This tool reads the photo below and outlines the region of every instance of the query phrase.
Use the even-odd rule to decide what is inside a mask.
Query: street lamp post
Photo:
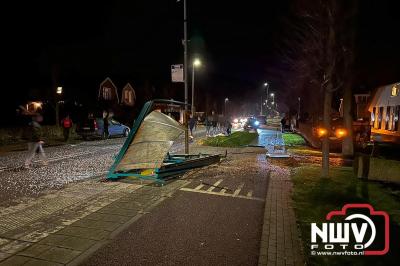
[[[266,86],[267,90],[266,105],[266,111],[268,107],[268,92],[269,86],[268,82],[265,82],[263,85],[265,89]],[[260,111],[260,115],[262,115],[263,111],[263,102],[264,104],[263,97],[263,93],[265,92],[264,89],[261,95],[261,102]]]
[[[302,98],[298,97],[298,111],[297,118],[299,121],[300,117],[300,107],[301,99]]]
[[[189,154],[189,142],[187,114],[188,112],[188,77],[187,73],[188,73],[187,47],[187,11],[186,0],[184,0],[184,89],[184,94],[185,112],[184,116],[185,136],[185,154]]]
[[[272,98],[271,106],[271,110],[274,110],[275,100],[274,95],[275,97],[275,93],[271,93],[270,95]]]
[[[227,109],[226,106],[229,101],[229,99],[227,98],[225,98],[224,105],[224,115],[225,117],[227,113],[226,110]]]
[[[58,126],[60,125],[59,112],[59,104],[60,102],[57,96],[61,96],[62,94],[63,89],[60,85],[58,88],[57,86],[56,95],[57,93],[56,98],[56,125]]]
[[[195,72],[195,68],[200,66],[201,65],[201,61],[200,60],[196,58],[193,62],[192,67],[192,100],[191,109],[191,113],[193,116],[194,117],[195,110],[194,97],[195,99],[194,88]]]

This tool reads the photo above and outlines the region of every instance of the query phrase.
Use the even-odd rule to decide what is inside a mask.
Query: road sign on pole
[[[176,65],[171,65],[171,76],[172,82],[184,82],[183,64],[174,64]]]

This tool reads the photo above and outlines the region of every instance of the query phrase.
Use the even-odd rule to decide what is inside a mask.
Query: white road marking
[[[213,189],[219,185],[223,180],[224,179],[222,179],[218,180],[218,181],[214,183],[214,185],[210,187],[207,191],[209,192],[213,191]]]
[[[240,192],[244,186],[244,183],[241,183],[238,187],[233,194],[233,196],[238,196]]]
[[[220,192],[221,194],[222,192],[222,194],[226,192],[226,189],[222,189]]]
[[[252,200],[264,202],[264,199],[255,197],[251,197],[239,195],[235,196],[232,194],[217,192],[210,192],[202,190],[199,190],[187,188],[184,187],[184,188],[179,189],[182,191],[199,193],[204,194],[208,194],[212,195],[229,197],[236,198]]]
[[[251,189],[249,192],[248,190],[247,197],[252,197],[253,192]]]
[[[203,186],[204,188],[204,184],[202,184],[198,185],[195,189],[196,190],[200,190]]]

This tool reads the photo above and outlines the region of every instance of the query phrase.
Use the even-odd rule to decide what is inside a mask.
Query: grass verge
[[[257,133],[253,133],[241,131],[237,132],[233,132],[230,136],[222,136],[210,137],[206,139],[202,142],[202,144],[207,146],[222,147],[239,147],[247,145],[251,143],[256,139],[258,135]]]
[[[306,143],[303,137],[297,134],[293,133],[286,133],[282,134],[283,139],[286,146],[295,146],[306,145]]]
[[[396,265],[400,259],[400,253],[397,251],[400,244],[399,234],[400,236],[400,198],[393,192],[391,187],[380,183],[363,181],[354,177],[352,168],[348,167],[332,167],[330,171],[331,178],[320,178],[320,167],[316,166],[303,166],[292,170],[292,180],[294,185],[293,196],[294,207],[301,232],[305,256],[309,265]],[[310,236],[311,223],[319,223],[326,222],[325,218],[327,213],[333,210],[339,210],[347,203],[369,203],[377,210],[386,211],[390,216],[390,248],[389,253],[383,256],[314,256],[310,255]]]

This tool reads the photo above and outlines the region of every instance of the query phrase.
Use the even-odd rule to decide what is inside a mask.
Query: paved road
[[[26,151],[7,153],[0,157],[0,206],[5,206],[14,205],[26,200],[27,197],[35,197],[49,190],[59,189],[69,183],[101,176],[105,174],[113,162],[115,156],[119,151],[126,138],[115,138],[107,140],[85,141],[75,145],[68,145],[50,147],[44,148],[50,164],[46,166],[41,165],[41,160],[37,156],[32,169],[24,169],[23,167],[26,156]],[[183,136],[173,145],[173,151],[183,150]],[[201,137],[206,132],[202,129],[195,132],[195,137]]]
[[[220,164],[192,172],[184,179],[191,180],[189,184],[177,191],[172,198],[168,199],[130,226],[110,243],[100,249],[83,263],[83,265],[257,265],[259,253],[265,200],[269,175],[269,171],[264,155],[261,150],[260,153],[247,153],[230,155],[227,160]]]

